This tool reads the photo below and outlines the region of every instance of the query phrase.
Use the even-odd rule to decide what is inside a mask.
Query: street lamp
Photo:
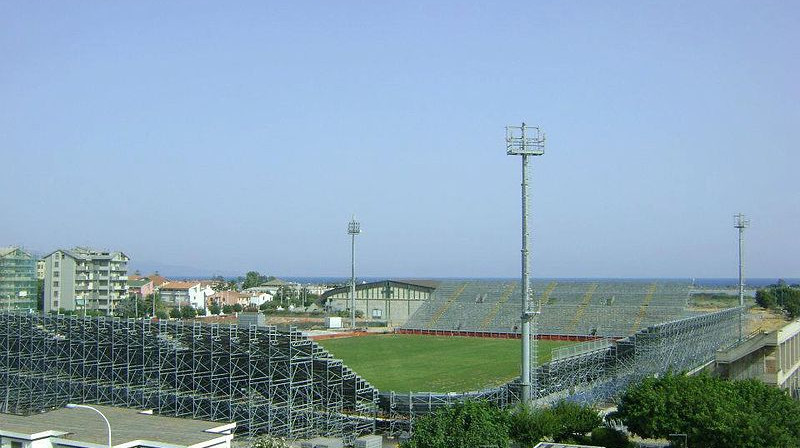
[[[72,409],[80,408],[85,409],[89,409],[96,412],[102,417],[106,424],[108,431],[108,448],[112,448],[111,431],[111,427],[109,422],[105,415],[100,411],[94,407],[86,405],[68,403],[65,408]]]

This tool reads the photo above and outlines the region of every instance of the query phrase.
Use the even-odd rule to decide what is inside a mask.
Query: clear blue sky
[[[349,250],[346,224],[354,212],[365,229],[357,243],[359,273],[372,276],[516,276],[519,270],[519,159],[505,155],[503,127],[523,121],[541,125],[548,133],[548,152],[533,163],[533,275],[581,277],[735,277],[736,237],[731,215],[741,210],[753,219],[747,234],[747,274],[756,277],[800,277],[800,48],[800,3],[791,1],[467,2],[405,0],[394,2],[59,2],[3,1],[0,9],[0,244],[20,244],[40,252],[81,244],[125,251],[135,266],[184,266],[204,272],[237,273],[252,269],[275,275],[349,275]]]

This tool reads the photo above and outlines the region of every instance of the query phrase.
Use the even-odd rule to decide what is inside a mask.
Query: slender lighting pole
[[[355,236],[361,233],[360,224],[356,219],[354,215],[348,225],[348,234],[351,235],[351,269],[350,294],[351,316],[351,328],[356,329],[355,300],[355,246]]]
[[[112,448],[111,429],[110,423],[104,414],[99,410],[94,407],[86,405],[76,404],[70,403],[66,405],[66,408],[71,409],[88,409],[93,411],[97,413],[102,417],[106,424],[108,433],[108,448]]]
[[[739,290],[740,313],[739,316],[739,341],[743,340],[743,326],[744,304],[744,278],[743,274],[744,266],[743,250],[744,236],[744,229],[749,227],[750,222],[743,213],[734,214],[734,228],[738,229],[738,253],[739,263],[738,268]]]
[[[523,122],[521,126],[506,126],[506,141],[507,155],[522,155],[522,181],[521,185],[522,207],[522,216],[521,289],[522,364],[521,372],[522,402],[529,405],[533,397],[531,393],[531,383],[537,383],[531,374],[531,322],[535,312],[530,309],[530,273],[529,222],[529,156],[540,156],[544,154],[545,134],[537,127],[528,126]],[[534,354],[536,349],[534,340],[533,345]]]

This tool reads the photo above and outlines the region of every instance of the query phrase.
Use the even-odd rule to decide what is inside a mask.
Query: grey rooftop
[[[101,411],[109,420],[112,430],[112,445],[117,446],[138,440],[152,442],[146,445],[157,446],[189,447],[197,445],[205,447],[225,443],[236,423],[222,423],[145,414],[138,410],[98,405],[90,405]],[[47,412],[25,416],[0,413],[0,432],[7,433],[11,432],[28,436],[49,432],[61,433],[49,435],[62,439],[84,442],[105,446],[107,442],[107,428],[101,417],[92,410],[79,408],[75,409],[62,408]]]

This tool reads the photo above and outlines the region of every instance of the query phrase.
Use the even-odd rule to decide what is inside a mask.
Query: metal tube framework
[[[374,433],[377,391],[324,349],[295,330],[280,332],[273,327],[204,324],[199,322],[130,320],[0,313],[0,411],[19,414],[30,414],[72,403],[90,403],[152,410],[163,415],[237,423],[237,433],[250,437],[265,433],[293,438],[301,438],[319,435],[339,436],[351,441],[360,434]]]

